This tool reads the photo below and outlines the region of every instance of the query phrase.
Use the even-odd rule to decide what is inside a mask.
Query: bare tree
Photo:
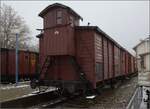
[[[31,39],[30,32],[28,26],[26,25],[24,20],[18,15],[17,16],[17,12],[11,7],[7,5],[3,4],[1,8],[0,9],[1,13],[0,18],[0,47],[7,48],[15,48],[15,40],[16,42],[15,35],[15,30],[18,30],[19,31],[18,35],[19,33],[18,41],[19,39],[19,48],[21,49],[25,49],[25,43]]]

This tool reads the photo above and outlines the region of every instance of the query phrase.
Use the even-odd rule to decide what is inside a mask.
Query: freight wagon
[[[31,87],[34,88],[37,86],[52,86],[56,87],[62,91],[66,90],[71,93],[78,91],[85,91],[91,89],[97,89],[98,85],[105,82],[112,83],[118,78],[122,78],[131,74],[135,72],[134,67],[135,66],[134,59],[135,59],[131,54],[108,35],[96,26],[80,26],[79,21],[82,17],[75,12],[71,8],[61,4],[56,3],[49,6],[42,11],[39,16],[43,18],[43,22],[44,28],[40,35],[36,35],[39,39],[40,48],[39,52],[40,66],[41,67],[40,74],[38,79],[31,82]]]
[[[38,62],[38,53],[34,52],[28,51],[19,50],[18,55],[18,61],[19,65],[18,69],[19,75],[19,79],[31,79],[35,78],[37,72]],[[16,64],[15,65],[16,61],[15,49],[11,49],[1,48],[0,57],[0,66],[1,78],[1,82],[14,82],[15,80]]]

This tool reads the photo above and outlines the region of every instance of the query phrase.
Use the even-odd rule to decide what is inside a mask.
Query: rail
[[[8,101],[2,102],[0,104],[1,104],[1,108],[26,108],[31,107],[35,105],[39,104],[43,102],[45,102],[49,100],[51,100],[58,97],[55,93],[55,91],[51,91],[49,92],[45,92],[33,95],[23,97]]]
[[[75,95],[68,96],[58,95],[56,91],[51,91],[49,92],[45,92],[34,95],[30,95],[30,96],[23,97],[13,100],[2,102],[1,101],[0,105],[1,103],[0,108],[26,108],[31,109],[35,108],[38,109],[45,108],[49,108],[57,106],[59,106],[59,104],[66,102],[68,100],[75,98],[80,95],[79,93],[73,94]]]

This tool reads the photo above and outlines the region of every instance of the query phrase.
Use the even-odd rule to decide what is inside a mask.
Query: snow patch
[[[129,85],[121,86],[121,88],[126,88],[131,86],[131,84],[127,84]]]
[[[147,103],[143,101],[147,99],[146,90],[150,90],[150,87],[143,87],[143,94],[142,101],[140,107],[140,109],[146,109],[147,107]]]
[[[87,99],[93,99],[97,96],[95,95],[91,95],[93,96],[86,96]]]
[[[29,85],[20,85],[16,86],[14,85],[12,86],[5,86],[0,88],[2,90],[6,90],[11,89],[20,88],[29,87]]]

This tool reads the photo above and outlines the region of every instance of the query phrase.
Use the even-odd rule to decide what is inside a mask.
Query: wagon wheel
[[[38,80],[35,79],[31,80],[30,85],[30,86],[32,89],[36,89],[37,87],[37,81]]]
[[[56,92],[59,96],[62,96],[64,91],[64,88],[58,88]]]

